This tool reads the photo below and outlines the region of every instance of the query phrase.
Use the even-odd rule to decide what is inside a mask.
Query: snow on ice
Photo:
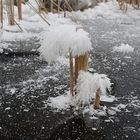
[[[69,18],[64,18],[63,13],[59,14],[54,14],[50,13],[46,15],[48,20],[52,26],[50,27],[41,20],[39,16],[34,13],[27,5],[23,5],[23,16],[24,20],[19,22],[18,22],[25,32],[19,33],[18,26],[13,26],[12,31],[17,31],[14,33],[7,32],[0,30],[0,49],[2,45],[1,41],[10,41],[25,40],[34,37],[41,39],[41,43],[42,45],[40,49],[41,54],[45,60],[49,61],[53,61],[58,57],[62,55],[67,55],[68,52],[71,51],[73,56],[80,55],[87,51],[91,50],[91,44],[89,36],[87,32],[83,30],[80,26],[76,26]],[[79,78],[78,80],[79,88],[76,89],[78,93],[75,97],[71,97],[70,94],[66,94],[56,97],[50,97],[48,101],[48,105],[59,110],[66,110],[70,108],[70,106],[76,106],[81,100],[85,103],[89,104],[89,100],[90,101],[95,98],[95,94],[96,90],[100,87],[102,92],[101,97],[101,101],[112,102],[115,100],[115,97],[106,95],[106,89],[112,90],[110,88],[111,84],[110,80],[106,75],[102,74],[97,74],[97,73],[93,75],[89,73],[80,72]],[[139,18],[138,13],[139,11],[129,8],[129,9],[126,15],[122,14],[118,6],[118,2],[117,4],[115,0],[114,4],[111,2],[105,3],[101,3],[93,9],[88,9],[83,12],[80,11],[76,12],[72,12],[72,14],[82,20],[85,19],[92,19],[100,17],[111,18],[109,19],[117,18],[121,21],[121,18],[132,18],[134,14],[136,16]],[[102,108],[98,110],[94,110],[93,105],[88,107],[84,108],[83,114],[89,112],[93,115],[97,114],[102,116],[106,115],[106,107],[102,107]],[[133,47],[126,44],[121,44],[121,46],[112,48],[114,51],[119,52],[126,53],[130,53],[134,51]],[[109,110],[109,114],[114,115],[118,110],[118,112],[126,107],[126,105],[121,104]],[[4,29],[11,30],[11,26],[4,24]],[[139,108],[139,105],[133,102],[133,106]],[[34,0],[30,1],[35,7],[36,5]],[[4,16],[4,22],[7,23],[6,14]],[[41,37],[37,36],[37,33],[40,33]],[[1,48],[0,52],[4,52]],[[10,108],[5,109],[9,110]]]
[[[111,83],[109,78],[105,75],[104,74],[100,74],[94,73],[96,74],[91,74],[87,72],[81,71],[79,75],[78,82],[76,89],[77,93],[76,95],[72,97],[69,92],[67,94],[58,96],[56,97],[50,97],[48,101],[47,105],[58,111],[67,110],[72,106],[73,107],[76,109],[80,108],[81,102],[84,104],[89,105],[85,107],[83,105],[83,115],[87,113],[91,114],[89,115],[105,116],[106,114],[106,110],[107,110],[106,106],[102,107],[101,106],[99,110],[95,110],[93,107],[93,103],[91,106],[90,103],[95,97],[96,92],[99,87],[101,90],[101,100],[105,101],[106,102],[112,102],[115,100],[116,100],[114,96],[108,96],[108,93],[106,92],[107,88],[110,92],[112,83]],[[114,115],[116,112],[112,110],[111,109],[109,113]]]
[[[126,54],[130,53],[134,51],[134,48],[131,46],[127,44],[123,44],[123,43],[119,46],[115,46],[113,49],[114,52],[118,52]]]

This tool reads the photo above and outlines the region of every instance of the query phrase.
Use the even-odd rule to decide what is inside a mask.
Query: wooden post
[[[14,5],[13,0],[8,0],[8,13],[9,23],[10,25],[14,25]]]
[[[100,88],[99,88],[96,93],[95,101],[94,108],[95,109],[99,109],[100,105],[100,92],[101,94]]]
[[[38,8],[40,14],[41,12],[41,6],[42,0],[38,0],[40,1],[36,4],[38,4]],[[37,1],[36,0],[36,2],[37,2]]]
[[[40,1],[35,0],[38,5],[39,13],[41,14],[43,8],[44,11],[45,7],[43,0],[38,0]]]
[[[69,74],[70,72],[70,78],[69,76],[70,82],[70,93],[73,97],[74,95],[74,86],[73,73],[73,60],[71,52],[69,52],[69,59],[70,69]]]
[[[50,5],[51,3],[50,7],[52,14],[53,12],[53,0],[51,0],[51,1]]]
[[[79,2],[79,0],[76,0],[76,4],[78,8]],[[76,8],[76,10],[77,10],[77,9]]]
[[[22,0],[17,0],[18,13],[18,16],[19,20],[22,20]]]
[[[78,76],[80,70],[87,71],[88,69],[88,53],[87,51],[84,55],[78,56],[75,57],[75,83],[76,83]]]
[[[3,27],[3,0],[0,0],[0,22],[2,25]]]
[[[60,10],[60,0],[58,0],[58,4],[57,2],[58,8],[57,9],[59,14]]]

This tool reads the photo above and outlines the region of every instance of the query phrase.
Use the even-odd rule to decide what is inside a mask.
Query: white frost
[[[41,43],[42,45],[39,49],[40,52],[43,59],[49,62],[56,60],[59,56],[66,56],[70,50],[70,52],[72,52],[73,57],[77,55],[79,55],[83,54],[88,51],[91,50],[91,42],[88,33],[82,29],[74,25],[60,25],[51,29],[48,33],[48,30],[45,35],[45,33],[42,34],[46,36],[42,37],[44,38]]]
[[[101,90],[101,100],[108,102],[113,102],[115,99],[115,97],[111,96],[107,96],[106,89],[111,90],[111,87],[112,83],[111,83],[109,78],[107,78],[107,76],[103,74],[99,74],[95,73],[94,75],[87,72],[81,71],[80,71],[78,79],[78,83],[76,87],[77,94],[73,97],[68,92],[66,95],[62,95],[55,97],[53,97],[49,98],[48,103],[47,105],[58,110],[66,110],[70,108],[70,106],[76,106],[74,107],[79,108],[79,104],[81,103],[81,100],[83,104],[90,104],[90,103],[95,97],[96,92],[99,87]],[[97,114],[96,111],[94,110],[94,114]],[[93,109],[93,104],[92,107]],[[92,110],[91,112],[93,112]]]
[[[113,49],[114,52],[121,52],[125,54],[126,53],[130,53],[134,51],[134,48],[131,46],[127,44],[123,44],[123,43],[119,46],[115,46]]]
[[[72,101],[72,97],[70,96],[70,92],[69,94],[57,96],[58,97],[53,97],[49,98],[48,103],[49,106],[55,109],[60,110],[65,110],[69,109],[72,104],[73,104]]]
[[[99,73],[92,74],[88,72],[81,71],[80,70],[79,75],[77,82],[76,89],[77,93],[76,98],[76,102],[82,104],[80,103],[85,104],[90,104],[90,103],[95,97],[97,91],[100,87],[101,92],[101,96],[104,96],[104,100],[107,95],[106,89],[107,91],[107,88],[110,92],[111,88],[112,83],[111,83],[109,78],[104,74],[97,74]],[[106,98],[106,102],[107,100],[109,98]]]

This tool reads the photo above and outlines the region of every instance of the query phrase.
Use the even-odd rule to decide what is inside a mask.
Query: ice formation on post
[[[83,54],[86,52],[91,50],[91,42],[88,33],[82,29],[74,25],[60,25],[55,27],[54,27],[48,32],[43,34],[43,39],[41,43],[43,45],[39,48],[40,54],[41,52],[41,57],[45,60],[49,62],[56,60],[59,56],[66,56],[68,53],[70,51],[73,57],[82,55]]]
[[[95,98],[96,93],[99,88],[101,92],[101,96],[106,96],[107,94],[107,88],[110,92],[111,91],[111,87],[112,83],[111,84],[110,79],[106,76],[108,75],[102,74],[97,74],[99,73],[92,74],[88,72],[80,71],[79,74],[79,76],[77,80],[76,91],[77,93],[75,99],[76,99],[76,103],[84,105],[85,104],[90,104]]]
[[[93,100],[95,99],[96,93],[99,87],[101,91],[101,101],[108,102],[113,102],[115,99],[115,97],[107,94],[107,88],[110,93],[111,89],[111,86],[112,84],[110,80],[107,76],[108,75],[102,74],[97,74],[99,73],[92,74],[88,72],[81,71],[80,70],[79,75],[77,82],[76,89],[77,94],[73,96],[70,96],[69,92],[66,94],[55,97],[53,97],[49,98],[47,105],[55,109],[60,110],[68,110],[71,106],[75,106],[77,108],[82,105],[82,108],[84,105],[88,105],[87,108],[89,105],[89,109],[87,110],[93,110],[91,111],[95,113],[95,108],[94,110],[93,105],[90,105]]]

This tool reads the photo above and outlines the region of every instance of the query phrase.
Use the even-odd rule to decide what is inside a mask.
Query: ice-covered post
[[[17,0],[18,13],[18,16],[19,20],[22,20],[22,0]]]
[[[3,0],[0,0],[0,22],[2,26],[3,24]]]
[[[75,27],[74,25],[63,25],[56,27],[49,32],[44,38],[43,42],[42,43],[42,47],[38,50],[41,52],[41,56],[46,60],[49,61],[53,61],[58,57],[63,55],[66,56],[69,52],[69,72],[70,88],[70,92],[72,96],[76,93],[74,93],[74,88],[77,83],[77,79],[80,71],[82,70],[86,72],[88,69],[88,51],[92,50],[91,49],[91,41],[88,33],[79,27]],[[75,58],[75,70],[73,63]]]

